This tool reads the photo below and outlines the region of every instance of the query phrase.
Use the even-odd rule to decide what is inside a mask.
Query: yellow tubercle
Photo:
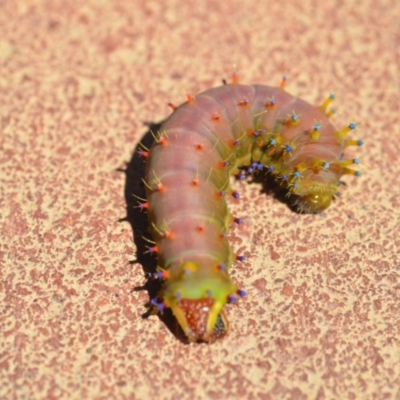
[[[304,162],[302,162],[300,163],[295,166],[295,170],[301,173],[302,172],[306,171],[308,168],[307,164]]]
[[[320,109],[325,112],[326,112],[327,108],[331,102],[335,99],[335,95],[334,94],[330,94],[326,100],[321,104]]]
[[[336,109],[332,109],[330,110],[325,112],[325,115],[329,118],[337,112]]]
[[[310,139],[313,141],[319,141],[320,137],[320,132],[317,130],[313,130],[310,134]]]
[[[337,137],[341,140],[343,140],[348,133],[353,130],[356,129],[356,124],[354,123],[350,123],[349,125],[341,130],[336,132]]]

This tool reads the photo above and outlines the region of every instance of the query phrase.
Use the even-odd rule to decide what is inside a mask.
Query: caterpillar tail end
[[[329,207],[332,201],[332,195],[329,193],[313,193],[308,195],[301,198],[302,199],[297,201],[300,203],[301,201],[301,205],[299,203],[299,207],[305,213],[309,213],[313,214],[321,212]]]
[[[324,192],[317,191],[319,192],[312,192],[305,195],[301,196],[295,194],[291,194],[288,205],[296,212],[302,214],[317,214],[323,211],[328,208],[331,204],[333,199],[333,195],[330,191]]]

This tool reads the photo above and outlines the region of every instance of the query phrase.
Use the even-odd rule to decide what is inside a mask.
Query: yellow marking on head
[[[192,273],[197,271],[198,267],[196,264],[196,263],[188,261],[189,262],[185,262],[182,266],[182,270],[183,269],[185,273]]]

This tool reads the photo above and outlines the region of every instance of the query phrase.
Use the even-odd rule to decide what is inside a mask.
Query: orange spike
[[[239,79],[238,75],[236,71],[235,70],[232,74],[232,82],[233,84],[237,84],[239,80]]]
[[[175,236],[172,231],[167,230],[164,234],[165,238],[170,239],[171,239]]]
[[[216,114],[213,115],[211,119],[214,121],[219,121],[221,118],[221,114],[216,113]]]
[[[284,89],[286,85],[287,79],[287,77],[285,76],[283,76],[279,86],[281,89]]]
[[[148,209],[148,205],[149,206],[147,202],[142,202],[144,203],[138,202],[139,205],[134,208],[140,208],[141,211],[145,209]]]
[[[138,153],[140,157],[145,157],[146,159],[149,155],[149,152],[141,149],[136,152]]]
[[[243,106],[248,106],[249,102],[249,101],[245,96],[243,99],[239,101],[238,105]]]
[[[159,190],[161,192],[165,192],[166,190],[165,186],[160,182],[157,184],[157,190]]]
[[[151,253],[149,254],[157,253],[159,249],[158,248],[157,246],[152,246],[154,247],[149,247],[146,253]]]
[[[159,143],[164,146],[165,145],[167,144],[167,140],[164,136],[160,136],[158,142]]]
[[[274,107],[276,105],[276,101],[274,97],[271,97],[273,98],[269,99],[269,101],[265,103],[265,108],[269,108],[270,109]]]
[[[165,270],[161,270],[158,275],[164,279],[168,279],[170,276],[170,275],[169,271]]]

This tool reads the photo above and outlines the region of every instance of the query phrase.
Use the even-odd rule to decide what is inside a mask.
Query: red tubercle
[[[212,115],[211,119],[214,121],[220,121],[221,119],[221,115],[220,113],[216,113]]]
[[[276,149],[274,148],[270,148],[272,149],[268,150],[267,154],[269,155],[267,156],[272,156],[276,151]]]
[[[232,82],[233,84],[237,84],[239,81],[239,77],[236,71],[235,70],[232,74]]]
[[[251,129],[253,130],[249,130],[248,134],[250,134],[248,135],[254,137],[258,137],[267,131],[264,129]]]
[[[192,180],[192,186],[199,186],[199,180],[200,179],[196,178]]]
[[[223,169],[227,168],[228,166],[229,168],[229,163],[226,159],[225,161],[221,161],[219,164],[219,166]]]
[[[142,202],[144,203],[138,202],[138,204],[137,208],[140,208],[141,211],[146,210],[147,210],[149,205],[148,202]]]
[[[148,253],[153,254],[158,252],[159,250],[157,246],[152,246],[154,247],[149,247],[147,251],[145,252]]]
[[[152,224],[155,230],[159,235],[160,236],[164,238],[171,239],[176,235],[169,229],[169,228],[165,226],[164,228],[159,228],[154,224]]]
[[[159,270],[155,275],[156,278],[159,279],[169,279],[170,275],[170,272],[167,270]],[[164,305],[166,306],[166,304],[164,301]]]
[[[146,158],[149,156],[149,152],[141,149],[136,152],[140,155],[138,156]]]
[[[216,270],[221,271],[226,271],[226,269],[227,269],[225,264],[220,264],[216,265]]]
[[[267,103],[264,104],[265,108],[270,109],[274,108],[276,104],[276,102],[275,98],[271,98]]]
[[[226,233],[221,233],[220,235],[219,233],[219,238],[222,240],[227,238],[227,237]]]
[[[285,76],[283,76],[279,86],[281,89],[284,89],[286,85],[287,79],[287,77]]]
[[[204,148],[204,143],[200,143],[196,145],[197,150],[203,150]]]
[[[162,276],[164,279],[168,279],[170,276],[170,275],[169,271],[165,270],[162,271]]]
[[[164,233],[164,237],[168,239],[173,239],[175,236],[173,232],[171,231],[165,231]]]
[[[167,144],[167,140],[164,136],[160,136],[158,140],[158,143],[164,146]]]
[[[198,225],[197,228],[198,232],[204,232],[205,228],[204,225]]]
[[[240,106],[248,106],[249,104],[249,100],[245,97],[239,101],[238,104]]]
[[[232,147],[236,147],[240,146],[240,142],[241,144],[240,140],[236,139],[237,140],[232,141]]]
[[[161,192],[165,192],[166,191],[166,187],[160,182],[159,182],[156,187],[157,187],[157,190]]]
[[[194,98],[192,94],[188,93],[186,94],[187,100],[187,102],[191,104],[194,102]]]

